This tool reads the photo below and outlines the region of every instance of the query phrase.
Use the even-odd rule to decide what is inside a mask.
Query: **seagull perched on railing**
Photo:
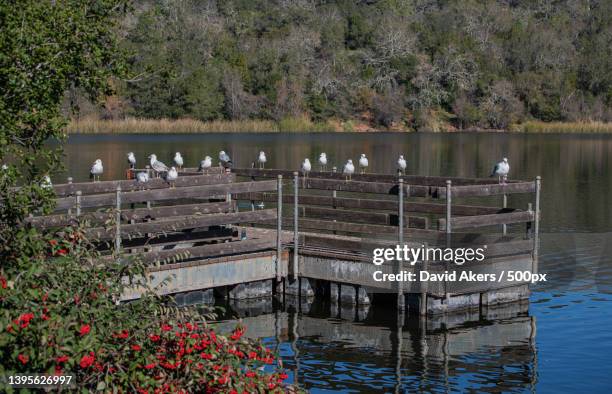
[[[367,166],[368,168],[369,162],[365,154],[361,154],[361,156],[359,160],[359,166],[362,174],[365,173]]]
[[[405,160],[403,155],[400,155],[397,162],[397,167],[398,171],[400,174],[404,174],[406,169],[406,160]]]
[[[136,176],[136,180],[137,182],[144,191],[145,184],[149,181],[149,174],[146,172],[138,172]]]
[[[227,169],[227,168],[231,168],[233,163],[230,157],[226,152],[222,150],[222,151],[219,152],[219,158],[220,166]]]
[[[92,166],[90,170],[90,178],[92,178],[94,182],[99,181],[100,177],[103,173],[103,165],[101,160],[100,159],[96,159]]]
[[[497,176],[498,178],[498,182],[501,184],[505,184],[510,168],[507,158],[503,158],[503,160],[495,165],[490,176],[491,177]]]
[[[49,176],[50,175],[44,175],[42,180],[40,184],[40,187],[44,189],[50,189],[54,186],[53,185]]]
[[[310,160],[307,158],[305,158],[301,166],[301,170],[304,174],[304,177],[307,177],[312,168]]]
[[[157,157],[154,153],[149,156],[151,168],[155,171],[156,175],[156,177],[159,177],[159,174],[164,172],[168,172],[169,168],[163,163],[162,162],[157,160]]]
[[[351,159],[349,159],[345,165],[343,171],[343,172],[346,176],[346,180],[350,180],[352,175],[355,171],[355,168],[353,163]]]
[[[175,167],[171,167],[168,171],[167,173],[166,171],[165,179],[171,186],[169,187],[174,188],[175,186],[175,182],[178,177],[178,172],[176,168]]]
[[[327,157],[325,152],[324,152],[320,154],[319,159],[320,169],[321,171],[325,171],[328,162]]]
[[[257,160],[259,164],[259,168],[261,169],[265,168],[265,164],[267,161],[267,159],[264,151],[260,151],[259,154],[258,158]]]
[[[201,161],[199,166],[198,171],[203,171],[206,169],[211,167],[212,165],[212,158],[209,156],[205,156],[204,160]]]
[[[180,152],[176,152],[173,161],[174,159],[174,163],[176,164],[179,169],[181,169],[184,163],[183,157],[182,156]]]
[[[129,165],[131,169],[134,169],[136,164],[136,160],[135,156],[133,152],[129,152],[127,155],[127,160]]]

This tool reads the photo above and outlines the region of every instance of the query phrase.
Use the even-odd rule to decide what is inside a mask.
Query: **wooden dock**
[[[303,174],[289,170],[238,168],[229,171],[217,166],[203,173],[193,169],[184,169],[172,187],[162,179],[152,179],[143,186],[132,179],[89,183],[67,183],[53,186],[57,195],[56,214],[29,218],[27,225],[43,228],[83,225],[87,236],[97,244],[103,256],[101,262],[118,259],[127,263],[137,258],[150,266],[147,281],[162,294],[174,294],[197,290],[211,290],[217,297],[246,298],[267,294],[328,297],[337,303],[368,303],[379,293],[396,293],[399,310],[424,315],[514,301],[528,297],[528,280],[517,282],[464,282],[442,281],[381,282],[374,279],[375,270],[391,274],[403,271],[418,275],[421,270],[439,274],[451,269],[479,274],[497,274],[505,270],[538,272],[540,177],[528,182],[512,180],[502,184],[490,179],[374,174],[354,174],[349,181],[335,171]],[[398,244],[412,247],[485,248],[485,261],[467,263],[461,266],[435,261],[421,261],[414,266],[398,261],[377,266],[372,263],[373,249],[393,247]],[[532,202],[521,208],[507,206],[508,195],[527,194]],[[124,295],[125,299],[137,298],[142,290],[136,288]],[[169,284],[161,286],[170,277]]]

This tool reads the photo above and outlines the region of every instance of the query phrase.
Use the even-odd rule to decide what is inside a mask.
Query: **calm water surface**
[[[392,311],[381,305],[365,310],[334,310],[328,305],[299,305],[274,308],[270,305],[234,305],[234,310],[245,318],[252,335],[260,336],[281,352],[285,366],[293,371],[289,376],[313,392],[458,392],[463,391],[486,392],[609,392],[612,383],[612,136],[582,135],[456,134],[378,134],[319,133],[315,134],[252,134],[71,136],[66,149],[66,172],[78,180],[87,178],[90,164],[99,157],[105,164],[104,179],[118,179],[124,176],[126,152],[133,151],[142,165],[151,152],[168,165],[177,150],[181,152],[188,166],[195,166],[207,154],[215,158],[221,149],[230,153],[237,166],[248,167],[261,149],[267,152],[269,168],[298,168],[303,158],[308,157],[315,163],[319,153],[325,151],[333,164],[339,167],[350,157],[355,163],[362,152],[369,156],[371,172],[393,173],[398,154],[405,154],[410,174],[475,177],[488,175],[491,165],[506,155],[510,161],[512,178],[532,179],[537,175],[543,176],[541,273],[548,273],[549,282],[533,286],[530,305],[507,307],[487,317],[470,317],[470,323],[429,321],[425,326],[411,317],[399,331]],[[509,206],[525,207],[528,201],[525,196],[511,196]]]

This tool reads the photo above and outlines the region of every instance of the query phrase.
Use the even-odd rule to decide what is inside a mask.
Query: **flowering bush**
[[[170,308],[152,293],[146,293],[140,300],[123,304],[116,303],[126,286],[121,278],[132,277],[135,284],[142,285],[134,279],[143,274],[145,267],[136,262],[127,266],[111,262],[102,266],[96,263],[96,254],[78,230],[64,229],[50,240],[40,239],[46,251],[32,260],[33,264],[25,273],[2,268],[0,272],[0,304],[4,312],[0,317],[0,351],[3,372],[36,372],[53,374],[74,373],[78,385],[90,389],[148,393],[193,392],[282,392],[288,389],[282,382],[288,377],[283,372],[263,373],[262,366],[275,363],[275,356],[260,344],[243,338],[246,327],[239,327],[227,337],[216,334],[196,311]]]

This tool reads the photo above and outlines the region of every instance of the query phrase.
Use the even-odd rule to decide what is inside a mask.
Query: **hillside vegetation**
[[[413,0],[311,1],[307,0],[161,1],[137,1],[122,26],[123,47],[129,57],[127,76],[115,81],[116,94],[95,107],[87,104],[76,89],[68,93],[66,103],[80,108],[80,117],[94,116],[105,119],[142,118],[187,118],[202,121],[231,121],[262,120],[275,122],[304,117],[320,125],[332,120],[348,130],[360,125],[385,129],[435,130],[477,128],[503,129],[528,120],[551,122],[593,121],[608,122],[612,120],[612,1],[452,0],[427,1]]]

